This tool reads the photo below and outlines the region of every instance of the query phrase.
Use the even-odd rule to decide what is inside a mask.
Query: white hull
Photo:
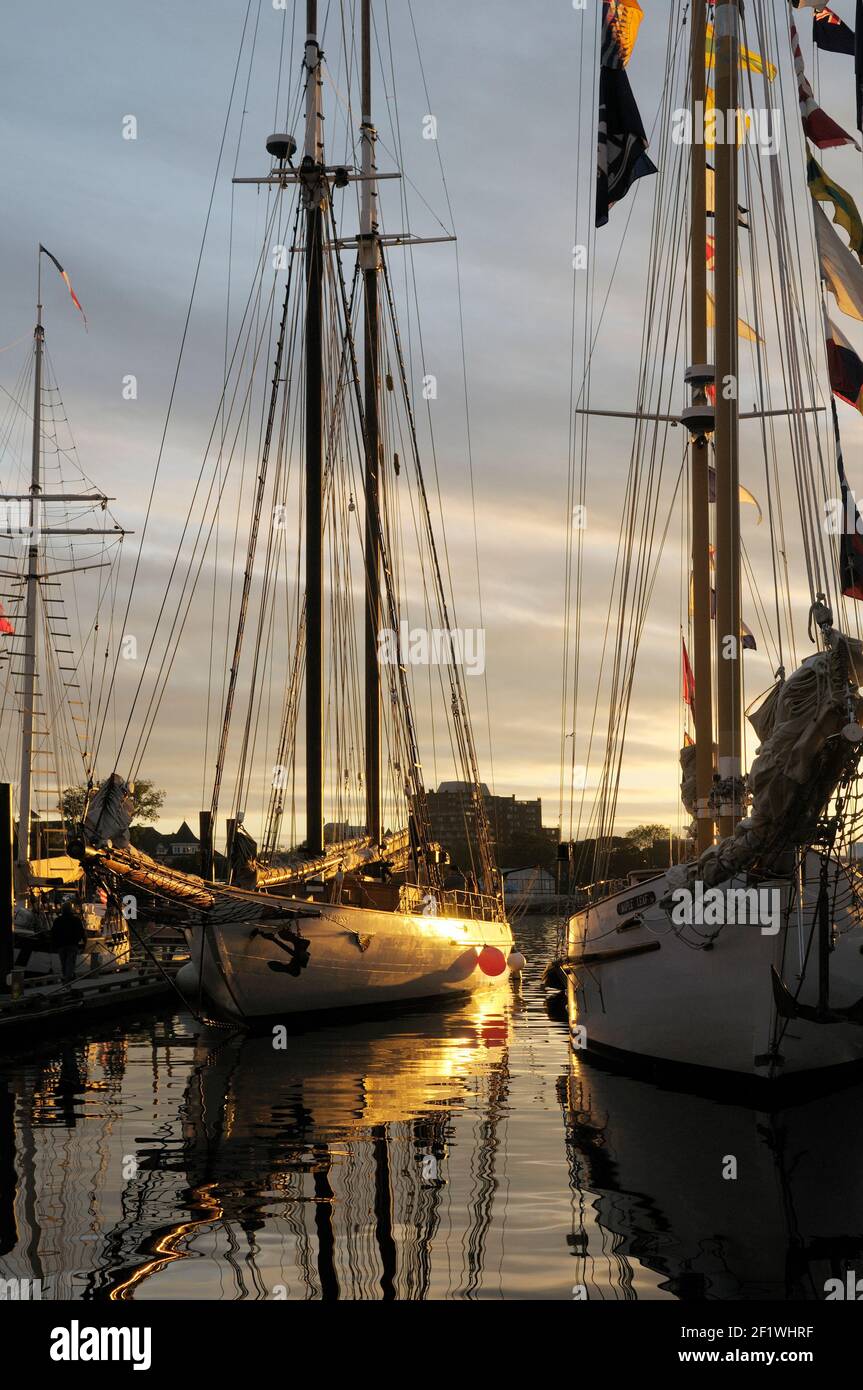
[[[274,923],[230,922],[193,930],[190,962],[177,974],[177,983],[192,1003],[204,1000],[219,1016],[243,1020],[282,1017],[302,1013],[377,1006],[465,993],[506,983],[510,973],[507,961],[513,945],[509,923],[383,912],[335,904],[314,904],[292,925],[308,943],[308,962],[294,975],[285,970],[293,956],[258,932],[259,924],[271,930]],[[306,905],[299,901],[280,900],[301,910]]]
[[[671,1066],[705,1069],[719,1075],[776,1081],[798,1073],[818,1073],[863,1062],[863,1026],[846,1020],[827,1023],[779,1017],[774,996],[771,965],[794,996],[800,987],[801,953],[814,935],[799,1001],[810,1006],[818,1002],[817,929],[812,933],[818,887],[818,858],[809,855],[802,911],[786,911],[792,889],[787,878],[761,884],[781,893],[782,925],[776,935],[764,934],[757,924],[725,925],[709,950],[697,948],[711,928],[678,927],[658,904],[666,888],[664,875],[626,890],[572,916],[568,928],[570,1030],[584,1029],[585,1048]],[[838,937],[829,957],[830,1006],[847,1008],[863,997],[863,936],[853,912],[849,885],[841,869],[831,884],[832,920]],[[639,907],[651,895],[655,901]]]

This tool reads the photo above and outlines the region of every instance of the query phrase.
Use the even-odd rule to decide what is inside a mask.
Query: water
[[[179,1011],[103,1028],[92,1041],[56,1042],[0,1063],[0,1278],[41,1280],[42,1299],[502,1299],[824,1298],[824,1280],[863,1266],[863,1089],[771,1116],[678,1094],[601,1070],[568,1052],[567,1020],[550,1014],[538,981],[553,944],[553,924],[527,920],[518,934],[530,964],[521,985],[456,1005],[311,1031],[274,1050],[271,1040],[200,1031],[191,1015]]]

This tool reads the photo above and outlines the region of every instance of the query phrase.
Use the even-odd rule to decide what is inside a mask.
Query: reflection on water
[[[538,983],[553,927],[527,923],[520,940],[531,963],[522,986],[450,1007],[287,1036],[286,1045],[214,1031],[197,1036],[194,1020],[184,1013],[106,1031],[93,1043],[62,1042],[0,1064],[0,1278],[41,1280],[43,1298],[292,1299],[556,1298],[742,1298],[772,1291],[787,1297],[817,1297],[825,1278],[857,1260],[862,1207],[856,1160],[863,1137],[851,1104],[830,1101],[773,1119],[664,1092],[568,1059],[566,1020],[550,1017]],[[739,1160],[737,1181],[722,1179],[721,1161],[731,1153]]]

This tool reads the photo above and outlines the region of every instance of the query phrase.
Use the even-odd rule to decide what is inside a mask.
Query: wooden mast
[[[323,211],[328,193],[323,169],[323,141],[321,101],[320,51],[317,39],[317,0],[307,0],[307,35],[304,61],[307,70],[305,143],[303,163],[306,226],[305,413],[306,444],[305,451],[306,705],[306,793],[307,853],[314,858],[323,852],[323,801],[324,779],[323,733],[324,686],[323,657],[323,395],[322,364],[323,229]]]
[[[739,42],[738,0],[718,0],[714,7],[717,132],[715,148],[716,434],[717,737],[719,778],[729,788],[740,788],[742,726],[742,665],[740,655],[740,544],[738,467],[737,222],[737,125]],[[739,790],[722,795],[719,820],[720,837],[730,836],[741,813]]]
[[[379,399],[379,276],[380,255],[377,213],[377,186],[374,178],[376,132],[372,119],[371,0],[362,0],[361,33],[362,63],[361,129],[362,163],[361,223],[359,253],[364,289],[364,406],[365,428],[365,574],[366,596],[365,627],[365,790],[367,834],[374,843],[381,842],[381,763],[380,675],[378,651],[381,612],[379,510],[380,424]]]
[[[710,541],[709,464],[708,440],[704,434],[694,435],[691,450],[691,517],[693,590],[692,657],[695,686],[695,730],[697,849],[699,855],[713,843],[714,827],[708,803],[713,783],[713,733]],[[706,0],[693,0],[691,30],[691,100],[693,137],[691,147],[691,364],[707,365],[706,242],[706,167],[705,146],[698,122],[703,120],[706,85],[705,72]],[[700,404],[706,399],[703,385],[695,386],[693,404]]]
[[[26,865],[30,856],[30,834],[35,693],[37,608],[39,575],[38,568],[39,549],[38,544],[38,498],[41,492],[41,401],[44,330],[42,325],[41,282],[41,246],[37,257],[38,267],[37,318],[34,334],[35,352],[31,481],[30,494],[30,541],[27,554],[25,631],[24,638],[22,700],[22,734],[17,859],[19,865]]]

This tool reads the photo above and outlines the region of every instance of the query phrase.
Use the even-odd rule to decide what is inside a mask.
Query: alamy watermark
[[[398,633],[392,628],[381,629],[378,634],[378,660],[381,665],[461,665],[469,675],[482,675],[485,670],[485,631],[481,628],[432,628],[410,627],[406,620],[401,620]]]
[[[697,101],[694,112],[688,108],[676,108],[672,116],[671,140],[676,145],[705,145],[709,146],[731,144],[737,146],[747,143],[756,147],[762,155],[771,156],[778,154],[781,142],[782,112],[777,108],[734,108],[724,111]]]
[[[673,905],[670,912],[671,920],[675,926],[694,925],[702,926],[753,925],[759,927],[762,935],[777,935],[781,924],[781,889],[766,887],[734,888],[705,888],[704,883],[697,879],[692,888],[684,887],[674,889],[671,895]]]

